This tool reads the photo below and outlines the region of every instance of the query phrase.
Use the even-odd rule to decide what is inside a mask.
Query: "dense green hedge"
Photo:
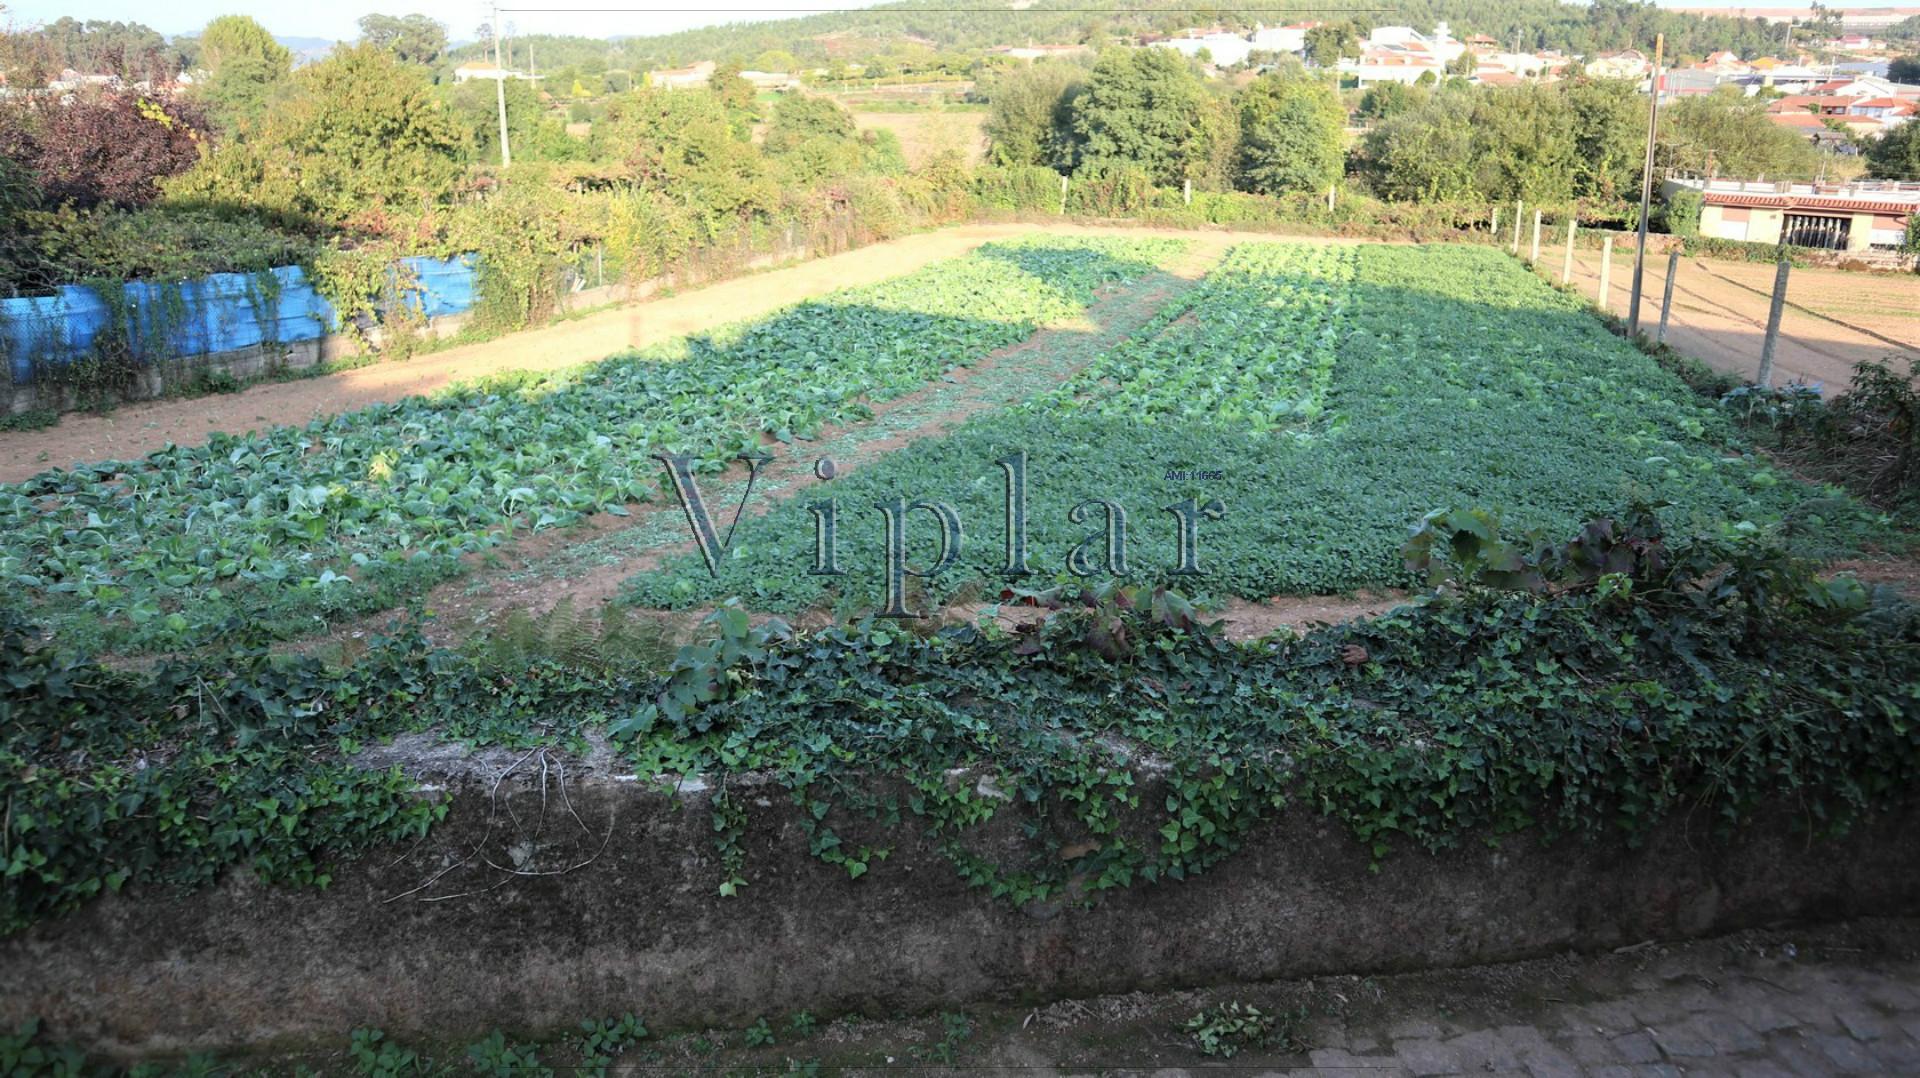
[[[886,820],[947,853],[961,879],[1021,901],[1191,875],[1233,853],[1249,830],[1283,809],[1333,816],[1382,858],[1399,843],[1438,849],[1490,831],[1637,837],[1675,812],[1730,829],[1770,799],[1791,798],[1814,838],[1911,796],[1920,775],[1920,619],[1911,605],[1816,572],[1753,540],[1670,543],[1647,514],[1589,523],[1572,542],[1529,550],[1504,547],[1485,513],[1434,517],[1406,547],[1410,562],[1454,583],[1448,597],[1303,637],[1230,644],[1174,594],[1125,591],[1079,597],[1038,628],[955,627],[924,635],[873,621],[799,636],[726,605],[711,620],[711,639],[682,649],[663,671],[627,633],[502,634],[485,653],[438,651],[406,626],[339,670],[316,658],[243,650],[212,660],[169,660],[147,673],[111,668],[44,646],[17,619],[0,619],[0,798],[8,807],[0,859],[0,931],[10,932],[125,885],[201,885],[241,867],[270,879],[324,886],[332,863],[427,830],[440,810],[414,798],[399,775],[356,771],[341,761],[356,745],[414,728],[480,744],[580,746],[583,731],[600,728],[641,775],[764,771],[791,792],[813,852],[856,878],[879,867],[888,847],[842,844],[837,828]],[[712,805],[723,895],[751,883],[740,845],[742,810],[722,793]],[[1001,862],[974,853],[968,835],[1004,813],[1024,822],[1028,851]],[[1003,804],[944,781],[953,768],[969,768],[1017,796]],[[888,803],[862,792],[859,774],[907,781],[914,796]],[[1148,805],[1136,793],[1141,768],[1152,768],[1169,792]]]

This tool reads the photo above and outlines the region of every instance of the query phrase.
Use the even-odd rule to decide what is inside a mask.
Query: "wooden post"
[[[1777,265],[1776,276],[1760,361],[1757,383],[1762,387],[1770,387],[1775,359],[1778,338],[1786,294],[1790,267],[1790,261],[1783,257]]]
[[[1656,36],[1656,47],[1652,69],[1651,98],[1642,179],[1642,187],[1637,226],[1637,240],[1628,315],[1628,334],[1630,338],[1638,336],[1640,323],[1640,311],[1650,211],[1650,201],[1660,89],[1660,71],[1663,53],[1664,35],[1660,34]]]
[[[1664,288],[1660,319],[1656,337],[1656,344],[1664,343],[1664,339],[1668,326],[1678,264],[1681,251],[1676,247],[1670,251]]]
[[[1577,217],[1569,219],[1561,284],[1566,285],[1570,283],[1573,270],[1575,237],[1577,229]]]
[[[1542,212],[1536,208],[1533,218],[1533,223],[1529,265],[1537,265],[1539,260],[1541,243]]]
[[[1601,311],[1608,311],[1610,307],[1610,281],[1611,257],[1614,239],[1609,234],[1603,241],[1602,262],[1600,270],[1598,291],[1596,301]]]
[[[1513,225],[1512,253],[1517,257],[1519,255],[1523,222],[1522,218],[1524,206],[1523,200],[1516,199],[1516,207]]]

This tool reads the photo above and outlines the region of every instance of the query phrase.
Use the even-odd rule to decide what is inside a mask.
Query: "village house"
[[[665,89],[686,89],[706,86],[717,67],[716,62],[708,60],[684,67],[649,71],[646,77],[649,86]]]
[[[1593,77],[1644,80],[1652,69],[1650,59],[1636,48],[1618,51],[1601,53],[1585,63],[1585,73]]]
[[[1866,181],[1843,184],[1749,181],[1674,174],[1663,183],[1663,195],[1670,200],[1684,188],[1701,193],[1700,231],[1703,236],[1769,244],[1782,243],[1841,251],[1899,250],[1920,202],[1920,182]],[[1819,117],[1806,116],[1818,124]]]
[[[1067,58],[1091,53],[1091,49],[1085,44],[1030,44],[1023,46],[996,46],[988,50],[990,55],[1002,56],[1032,62],[1039,59],[1056,58]]]
[[[530,80],[535,77],[525,73],[501,68],[488,61],[476,60],[462,63],[455,68],[454,75],[456,83],[463,83],[473,79],[508,80]]]
[[[1232,67],[1244,63],[1255,48],[1250,38],[1225,30],[1214,29],[1205,31],[1187,30],[1183,35],[1151,42],[1150,47],[1168,48],[1188,57],[1204,57],[1216,67]]]

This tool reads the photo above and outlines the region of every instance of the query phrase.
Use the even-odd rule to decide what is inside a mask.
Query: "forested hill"
[[[1365,25],[1406,24],[1424,30],[1445,19],[1456,36],[1487,34],[1508,45],[1585,53],[1650,45],[1656,32],[1665,32],[1672,54],[1697,57],[1722,48],[1749,57],[1779,50],[1784,32],[1759,20],[1685,15],[1626,0],[1603,0],[1587,5],[1538,0],[1269,0],[1256,6],[1219,9],[1210,16],[1197,13],[1190,0],[1040,0],[1004,11],[956,10],[952,0],[905,0],[867,10],[824,13],[783,20],[731,24],[658,36],[605,40],[593,36],[592,16],[580,15],[581,36],[534,38],[540,64],[642,68],[682,64],[703,59],[748,61],[765,52],[786,52],[803,62],[820,63],[916,45],[938,51],[973,51],[1000,44],[1093,42],[1147,32],[1170,32],[1201,23],[1240,29],[1308,20],[1350,21]],[[1125,8],[1107,13],[1088,13],[1089,7]],[[459,52],[477,55],[483,46],[473,45]]]

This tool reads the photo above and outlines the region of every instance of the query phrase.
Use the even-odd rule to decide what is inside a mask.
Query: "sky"
[[[217,14],[250,13],[278,36],[351,40],[357,36],[357,19],[370,12],[393,14],[423,13],[447,25],[452,40],[469,40],[488,15],[488,0],[390,0],[383,2],[325,0],[307,4],[265,3],[251,0],[101,0],[0,0],[6,19],[21,27],[53,21],[64,15],[79,19],[141,22],[169,36],[194,32]],[[549,33],[599,37],[656,34],[726,22],[763,20],[820,11],[823,5],[867,8],[880,0],[744,0],[746,8],[722,9],[694,0],[500,0],[503,8],[535,9],[503,12],[503,24],[511,23],[516,33]],[[1668,0],[1661,6],[1784,6],[1793,0]],[[1911,0],[1862,0],[1833,6],[1883,6]],[[968,0],[985,6],[998,0]]]
[[[140,22],[169,36],[195,32],[218,14],[250,14],[278,36],[350,40],[358,36],[357,21],[365,13],[425,14],[446,25],[453,40],[472,39],[478,26],[489,18],[489,0],[325,0],[309,4],[266,3],[252,0],[117,0],[0,0],[6,19],[21,27],[51,22],[65,15],[82,20]],[[591,37],[657,34],[733,21],[755,21],[811,13],[824,7],[867,7],[881,0],[744,0],[744,8],[724,9],[695,0],[500,0],[503,25],[511,23],[517,33],[572,34]],[[625,11],[590,12],[576,9],[630,9]]]

